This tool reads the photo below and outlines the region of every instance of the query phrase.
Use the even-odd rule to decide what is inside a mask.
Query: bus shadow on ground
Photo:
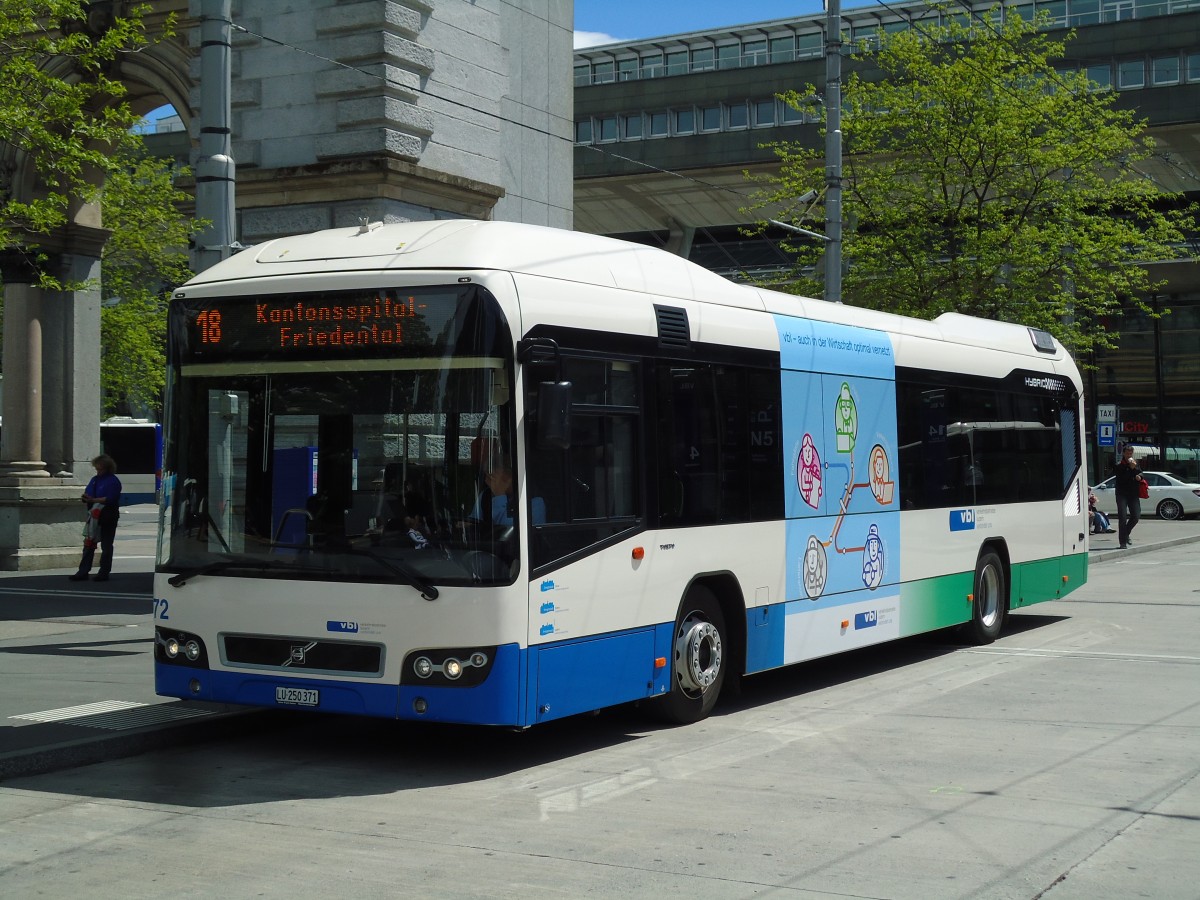
[[[154,639],[150,637],[109,640],[75,641],[62,641],[48,640],[41,643],[0,647],[0,654],[10,654],[40,656],[59,656],[71,659],[95,659],[124,656],[145,656],[149,645],[153,645]]]
[[[750,709],[848,683],[882,673],[925,662],[975,646],[958,635],[954,628],[837,654],[753,675],[743,679],[740,689],[735,696],[717,707],[716,712]],[[1034,615],[1024,613],[1008,617],[1001,639],[1053,624],[1069,617],[1052,615]]]
[[[62,573],[10,577],[0,580],[0,621],[24,621],[63,617],[90,616],[109,614],[149,614],[154,576],[150,573],[113,573],[107,582],[82,581],[73,583]]]
[[[635,704],[545,723],[529,730],[390,721],[313,713],[264,711],[248,713],[207,734],[201,724],[176,745],[145,754],[8,782],[23,789],[144,803],[157,803],[196,808],[224,808],[298,800],[377,796],[435,787],[480,782],[635,743],[669,727]],[[713,719],[798,697],[945,656],[965,647],[949,633],[911,638],[753,676],[742,681],[741,689],[718,705]],[[1064,617],[1023,615],[1011,618],[1008,635],[1056,623]]]

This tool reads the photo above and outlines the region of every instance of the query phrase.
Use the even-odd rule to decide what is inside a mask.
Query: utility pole
[[[235,248],[235,167],[231,146],[231,0],[201,0],[201,51],[199,154],[196,167],[196,216],[211,222],[196,238],[195,269],[199,272],[230,256]]]
[[[825,281],[824,300],[834,303],[841,303],[842,263],[842,217],[841,194],[842,167],[841,96],[841,35],[840,0],[825,0],[827,13],[825,43],[826,78],[825,91],[826,124],[825,157],[826,181],[825,206]]]

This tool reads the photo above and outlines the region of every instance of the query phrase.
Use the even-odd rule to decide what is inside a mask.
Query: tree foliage
[[[169,161],[143,155],[127,157],[125,167],[110,173],[102,198],[103,222],[113,232],[105,246],[102,259],[101,364],[102,401],[105,415],[160,413],[166,368],[165,358],[167,306],[171,290],[191,277],[187,252],[188,243],[203,223],[188,218],[180,211],[189,196],[174,185],[178,173]]]
[[[128,4],[115,16],[115,5],[86,3],[81,0],[0,0],[0,160],[0,250],[22,255],[43,288],[71,290],[85,286],[62,283],[39,250],[40,243],[68,224],[73,211],[87,204],[100,203],[102,225],[112,232],[102,256],[101,379],[104,413],[158,411],[164,382],[167,291],[188,278],[186,246],[198,227],[180,212],[187,195],[175,190],[171,164],[147,157],[141,138],[133,129],[140,119],[123,100],[126,92],[115,65],[123,55],[139,52],[150,44],[142,26],[148,4]],[[173,36],[170,19],[159,38]]]
[[[148,44],[141,20],[148,6],[133,6],[121,16],[110,16],[96,5],[74,0],[0,0],[0,149],[6,162],[0,173],[0,249],[27,251],[42,237],[65,225],[73,208],[96,200],[105,175],[120,163],[118,149],[131,140],[130,130],[139,118],[123,101],[125,86],[110,74],[113,63],[121,54],[136,52]],[[33,184],[17,184],[23,174],[14,163],[23,160],[32,170]],[[43,273],[43,286],[54,287],[52,273]]]
[[[1051,60],[1064,58],[1065,44],[1012,14],[1001,25],[954,20],[888,35],[871,59],[884,76],[878,81],[852,74],[845,86],[843,202],[845,220],[843,298],[848,303],[927,318],[954,311],[1045,328],[1078,353],[1113,345],[1114,336],[1100,321],[1129,302],[1151,311],[1140,299],[1156,287],[1142,263],[1177,257],[1191,213],[1147,175],[1142,165],[1155,152],[1141,120],[1114,105],[1116,94],[1089,83],[1084,73],[1057,73]],[[773,144],[781,163],[780,174],[758,193],[758,201],[803,226],[797,198],[825,182],[819,154],[798,144]],[[812,87],[783,97],[796,108],[811,108],[816,94]],[[821,247],[794,241],[802,266],[815,263]],[[810,278],[795,281],[795,289],[809,294],[821,290]]]

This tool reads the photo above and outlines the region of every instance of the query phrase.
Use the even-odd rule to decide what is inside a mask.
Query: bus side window
[[[585,549],[637,524],[642,514],[639,367],[632,361],[574,357],[564,354],[562,361],[562,378],[573,383],[569,449],[538,446],[535,387],[526,392],[528,496],[540,498],[545,508],[545,523],[531,522],[531,562],[536,568]]]
[[[694,525],[769,520],[783,515],[782,438],[780,431],[780,381],[777,373],[743,367],[698,363],[662,362],[657,370],[658,472],[658,513],[663,525]]]

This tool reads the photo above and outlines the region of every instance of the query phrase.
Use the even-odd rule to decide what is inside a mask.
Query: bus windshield
[[[406,583],[433,599],[438,584],[489,585],[512,582],[517,574],[517,512],[511,480],[515,427],[510,388],[513,368],[510,333],[497,302],[482,287],[457,285],[441,288],[186,300],[173,303],[162,531],[158,570],[176,573],[175,584],[201,575]]]

